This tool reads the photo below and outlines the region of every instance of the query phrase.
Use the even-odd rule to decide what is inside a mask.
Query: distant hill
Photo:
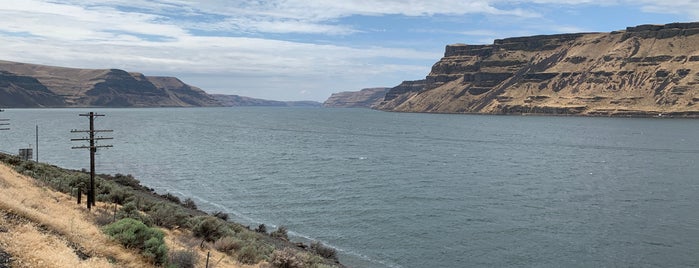
[[[426,79],[407,82],[390,90],[384,99],[376,108],[387,111],[412,112],[509,114],[558,114],[604,116],[658,116],[699,117],[699,27],[699,23],[674,23],[665,25],[642,25],[608,33],[581,33],[519,37],[496,40],[491,45],[476,45],[456,44],[446,46],[444,57],[434,64]]]
[[[224,106],[228,107],[243,106],[256,106],[279,107],[320,107],[321,103],[313,101],[280,101],[260,99],[234,95],[212,94],[213,97]]]
[[[149,77],[140,73],[128,72],[117,69],[83,69],[59,67],[13,62],[0,61],[0,106],[8,108],[51,107],[187,107],[220,106],[220,103],[201,89],[186,84],[174,77]]]
[[[359,91],[350,91],[334,93],[323,103],[323,107],[348,108],[370,108],[382,101],[383,101],[386,94],[391,88],[379,87],[377,88],[366,88]]]

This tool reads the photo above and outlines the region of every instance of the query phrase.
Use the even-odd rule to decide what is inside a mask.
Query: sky
[[[332,93],[372,87],[393,87],[405,80],[423,79],[442,56],[446,45],[458,43],[473,44],[491,44],[494,40],[509,37],[580,32],[609,32],[636,25],[699,21],[699,0],[618,0],[600,1],[578,0],[254,0],[247,1],[231,0],[192,1],[188,0],[0,0],[0,60],[79,68],[102,69],[116,68],[152,76],[174,76],[209,93],[237,95],[274,100],[304,100],[325,101]]]

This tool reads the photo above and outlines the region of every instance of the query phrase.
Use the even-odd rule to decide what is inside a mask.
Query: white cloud
[[[342,90],[351,90],[361,86],[392,86],[387,81],[398,83],[402,80],[422,78],[442,53],[442,47],[419,50],[377,45],[373,47],[357,47],[341,44],[313,44],[314,40],[296,41],[272,40],[268,34],[310,34],[316,36],[349,36],[362,33],[366,30],[349,24],[345,18],[356,16],[385,16],[389,15],[419,17],[447,16],[459,20],[463,15],[478,14],[512,23],[542,16],[528,5],[605,5],[628,4],[656,13],[680,13],[699,18],[699,3],[690,0],[666,1],[641,0],[636,2],[621,0],[604,2],[583,0],[480,0],[472,1],[450,0],[356,0],[334,1],[312,0],[209,1],[177,0],[71,0],[54,1],[24,0],[20,1],[0,0],[0,59],[85,68],[120,68],[155,75],[166,73],[194,77],[210,76],[220,80],[203,79],[199,81],[213,87],[227,77],[241,81],[251,76],[248,84],[228,83],[215,88],[222,91],[226,87],[279,88],[284,84],[304,87],[293,91],[298,94],[303,90],[311,95],[337,84],[348,85]],[[554,32],[575,32],[583,29],[551,23],[537,28],[516,28],[504,30],[483,27],[478,30],[466,29],[458,32],[490,44],[494,38],[527,35],[534,30],[549,29]]]
[[[686,15],[692,19],[699,19],[699,2],[695,0],[660,1],[641,0],[637,2],[643,3],[642,9],[646,12],[658,13],[677,14],[681,14]]]

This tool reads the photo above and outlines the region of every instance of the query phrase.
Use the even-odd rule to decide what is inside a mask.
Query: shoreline
[[[325,265],[324,267],[346,267],[338,261],[335,249],[331,249],[316,241],[312,241],[308,244],[292,241],[288,237],[286,230],[283,226],[276,230],[259,230],[260,226],[254,230],[247,226],[228,220],[228,214],[219,211],[208,213],[197,208],[191,199],[181,200],[170,193],[160,194],[148,187],[143,185],[131,175],[116,174],[112,175],[96,174],[96,189],[98,206],[94,207],[91,213],[97,214],[97,220],[112,222],[125,208],[138,204],[141,216],[134,216],[139,220],[164,229],[168,233],[190,233],[197,237],[196,223],[210,222],[216,226],[218,235],[201,238],[195,244],[205,245],[212,250],[219,250],[219,240],[232,236],[238,245],[235,251],[224,250],[223,254],[239,257],[248,246],[265,250],[255,253],[254,263],[267,260],[271,263],[282,251],[295,256],[300,256],[312,262]],[[68,187],[72,182],[64,179],[71,176],[84,178],[87,174],[81,170],[64,169],[54,165],[29,161],[21,161],[16,156],[0,153],[0,162],[20,174],[32,177],[41,182],[36,186],[43,186],[70,195],[71,202],[75,203],[76,198],[74,188]],[[82,210],[86,211],[84,205],[87,198],[83,198]],[[54,176],[46,176],[47,172]]]

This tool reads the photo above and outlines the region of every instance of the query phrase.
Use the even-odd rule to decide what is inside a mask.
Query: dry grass
[[[19,174],[7,165],[0,164],[0,227],[8,232],[0,232],[0,247],[13,256],[13,267],[154,267],[137,252],[125,249],[105,235],[95,223],[95,219],[100,216],[100,211],[113,211],[113,205],[98,202],[91,212],[87,211],[85,204],[77,205],[75,199],[62,193],[51,190],[35,179]],[[267,267],[267,263],[263,262],[256,265],[243,265],[227,254],[216,251],[210,243],[204,243],[204,247],[200,247],[201,240],[194,238],[190,231],[176,230],[162,230],[166,233],[165,240],[170,251],[185,250],[193,250],[198,256],[198,267],[205,267],[207,252],[210,252],[209,267],[226,268],[254,268]],[[91,257],[83,260],[76,253],[75,248]]]
[[[143,258],[113,242],[92,222],[93,215],[67,195],[50,190],[42,186],[34,179],[18,174],[10,168],[4,165],[0,165],[0,198],[0,210],[4,211],[3,224],[13,231],[5,233],[0,233],[0,241],[7,245],[5,249],[27,267],[113,267],[109,260],[115,261],[114,266],[125,267],[146,267],[150,266]],[[81,260],[68,245],[77,245],[92,258]],[[15,215],[22,219],[17,222],[7,221]]]

